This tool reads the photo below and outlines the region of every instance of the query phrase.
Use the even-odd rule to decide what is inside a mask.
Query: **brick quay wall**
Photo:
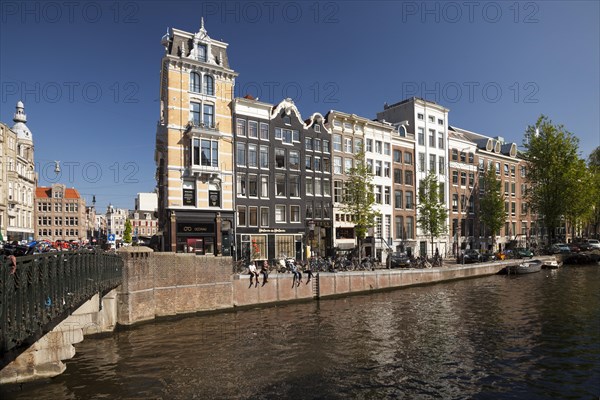
[[[303,282],[298,286],[293,284],[292,273],[271,273],[263,286],[261,274],[258,284],[250,284],[249,275],[232,274],[232,259],[228,257],[198,256],[189,254],[155,253],[145,247],[130,247],[120,252],[125,262],[123,281],[118,294],[118,324],[129,325],[163,316],[233,309],[240,307],[300,301],[371,292],[496,274],[506,266],[516,264],[518,260],[462,265],[451,264],[442,268],[422,269],[388,269],[332,273],[320,273],[310,283],[306,284],[307,275],[303,273]]]

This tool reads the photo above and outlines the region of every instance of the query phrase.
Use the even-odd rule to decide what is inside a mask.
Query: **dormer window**
[[[314,126],[314,131],[318,133],[322,132],[321,131],[321,129],[320,125],[316,124]]]
[[[291,125],[291,118],[288,116],[284,116],[283,119],[284,124],[287,125]]]
[[[197,44],[197,58],[199,61],[206,62],[207,60],[207,46],[204,44]]]
[[[53,190],[53,198],[55,198],[59,199],[63,197],[62,192],[63,191],[57,190]]]

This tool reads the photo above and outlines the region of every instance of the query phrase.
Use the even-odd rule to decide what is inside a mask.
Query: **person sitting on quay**
[[[256,279],[255,287],[256,286],[258,285],[258,278],[259,274],[254,263],[252,261],[248,267],[249,268],[250,280],[250,286],[252,286],[254,276]]]
[[[293,261],[288,261],[290,265],[291,270],[293,274],[293,280],[292,287],[294,287],[294,285],[299,286],[302,281],[302,275],[295,262]]]
[[[260,271],[263,276],[263,286],[268,282],[268,278],[269,268],[268,261],[266,260],[264,260]]]
[[[314,276],[312,272],[311,266],[310,262],[306,262],[305,266],[304,271],[307,275],[307,280],[306,284],[308,284]]]

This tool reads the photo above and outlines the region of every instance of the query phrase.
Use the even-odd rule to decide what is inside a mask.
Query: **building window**
[[[336,151],[342,151],[342,140],[341,135],[337,134],[334,134],[333,137],[333,150]]]
[[[429,115],[428,118],[429,122],[434,123],[435,121],[435,117],[433,115]]]
[[[405,194],[405,207],[408,209],[412,209],[413,207],[413,192],[411,191],[406,191]]]
[[[248,222],[248,226],[253,227],[257,227],[258,225],[258,207],[254,206],[250,206],[249,208],[248,206],[248,214],[249,218]]]
[[[267,169],[269,168],[269,150],[268,146],[260,146],[260,151],[259,158],[260,168]]]
[[[389,186],[385,186],[384,189],[384,204],[389,205],[391,205],[391,189]]]
[[[382,176],[382,161],[378,160],[376,160],[375,167],[375,175],[378,176]]]
[[[238,197],[244,197],[246,196],[247,184],[247,179],[245,175],[238,175],[237,178],[237,193]]]
[[[400,150],[394,149],[393,152],[393,162],[397,163],[401,163],[402,161],[402,153]]]
[[[394,195],[394,207],[397,208],[402,208],[403,206],[403,194],[401,190],[395,190]]]
[[[411,165],[412,165],[413,161],[412,160],[412,153],[408,152],[404,152],[404,164]]]
[[[322,151],[325,153],[329,153],[330,151],[330,141],[328,140],[323,139],[322,142]]]
[[[430,158],[429,162],[429,166],[430,172],[434,173],[435,175],[436,171],[436,155],[434,154],[430,154],[429,157]]]
[[[317,172],[321,172],[322,168],[321,163],[321,158],[319,157],[314,157],[314,171]]]
[[[248,178],[248,196],[251,197],[258,197],[258,176],[256,175],[249,175]]]
[[[268,140],[269,138],[269,128],[268,124],[264,123],[260,123],[260,139],[264,140]]]
[[[263,198],[268,198],[269,196],[269,176],[263,176],[265,175],[261,176],[261,185],[260,196]]]
[[[258,136],[258,123],[255,121],[248,121],[248,137],[251,138],[257,138]]]
[[[255,144],[248,144],[248,167],[256,167],[258,166],[258,162],[257,145]]]
[[[190,112],[191,116],[190,120],[191,120],[194,126],[200,126],[201,120],[200,110],[201,104],[199,103],[191,102],[190,105]]]
[[[351,169],[353,168],[353,159],[351,158],[345,158],[344,161],[345,165],[344,166],[345,171],[343,171],[347,174],[349,174]],[[372,170],[370,167],[369,170]]]
[[[445,175],[445,157],[441,156],[439,158],[438,168],[439,170],[439,174],[444,175]]]
[[[315,124],[314,127],[313,126],[315,132],[320,133],[321,131],[321,126],[317,124]]]
[[[267,207],[261,207],[260,210],[260,226],[263,227],[268,227],[269,225],[269,208]]]
[[[196,44],[197,52],[197,58],[199,61],[206,62],[207,60],[207,46],[204,44]]]
[[[418,129],[418,135],[417,139],[418,141],[418,145],[424,146],[424,128],[420,127]]]
[[[237,225],[240,226],[246,226],[247,222],[246,215],[246,206],[238,206],[237,209]]]
[[[336,180],[334,182],[334,202],[339,203],[343,202],[343,196],[342,198],[343,189],[343,185],[342,181]]]
[[[275,148],[275,158],[276,168],[286,168],[285,151],[284,149]]]
[[[438,132],[438,148],[440,149],[444,149],[445,145],[444,144],[444,139],[443,134],[444,133]]]
[[[244,143],[237,143],[236,146],[236,165],[241,166],[246,166],[246,144]]]
[[[206,127],[210,127],[213,128],[215,127],[214,110],[214,105],[210,104],[204,104],[203,109],[203,122]]]
[[[406,170],[404,176],[404,181],[405,185],[413,186],[413,175],[412,171],[408,170]]]
[[[429,133],[429,147],[435,148],[435,144],[436,134],[435,130],[431,130],[430,128]]]
[[[425,171],[425,153],[419,153],[419,171]]]
[[[275,222],[278,223],[284,223],[287,221],[286,216],[286,206],[284,205],[276,205],[275,208]]]
[[[299,152],[294,150],[290,150],[289,155],[289,165],[290,169],[295,170],[299,170],[299,165],[300,159]]]
[[[275,177],[276,183],[276,193],[277,197],[287,197],[286,188],[286,179],[285,175],[281,174],[277,174]]]
[[[290,197],[299,197],[300,195],[300,177],[298,176],[290,176],[289,181],[289,193]]]
[[[418,120],[423,120],[424,118],[424,114],[422,113],[418,113],[417,116]]]
[[[313,195],[313,179],[309,177],[307,177],[305,178],[306,184],[305,190],[307,195]]]
[[[317,196],[322,196],[321,178],[315,178],[314,181],[314,195]]]
[[[345,148],[345,152],[348,153],[352,153],[353,151],[352,139],[350,138],[344,138]]]
[[[305,150],[312,151],[313,149],[313,139],[309,137],[308,137],[306,138],[305,139]]]
[[[218,167],[218,142],[213,140],[203,139],[194,138],[192,145],[192,165],[198,165],[214,167]]]
[[[373,150],[373,140],[371,139],[366,139],[366,152],[372,152]]]
[[[382,142],[380,141],[376,141],[375,144],[375,149],[376,153],[381,154],[382,154]]]
[[[241,137],[245,137],[246,135],[246,120],[237,118],[236,121],[236,136]]]
[[[308,155],[306,155],[305,158],[305,169],[309,171],[313,170],[312,169],[312,156]]]
[[[397,184],[402,184],[402,170],[400,169],[394,169],[394,183]]]
[[[214,79],[212,76],[208,75],[204,75],[204,93],[208,95],[214,95]]]
[[[190,75],[190,89],[189,89],[191,92],[200,93],[201,89],[201,78],[199,74],[195,72],[191,72]]]
[[[291,205],[290,208],[290,222],[295,223],[301,222],[300,221],[300,206],[298,205]]]
[[[321,140],[317,138],[315,138],[314,141],[314,151],[317,152],[321,152]]]
[[[466,172],[461,172],[460,175],[460,182],[461,186],[466,186]]]
[[[413,239],[414,237],[414,218],[412,217],[406,217],[406,239]]]
[[[334,156],[334,161],[333,165],[334,169],[334,174],[342,174],[342,158],[338,156]]]

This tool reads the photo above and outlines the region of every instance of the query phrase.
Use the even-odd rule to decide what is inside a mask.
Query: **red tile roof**
[[[51,198],[51,194],[52,188],[50,187],[36,187],[36,198]],[[80,196],[77,190],[73,188],[66,188],[64,198],[71,199],[78,199],[81,197]]]

